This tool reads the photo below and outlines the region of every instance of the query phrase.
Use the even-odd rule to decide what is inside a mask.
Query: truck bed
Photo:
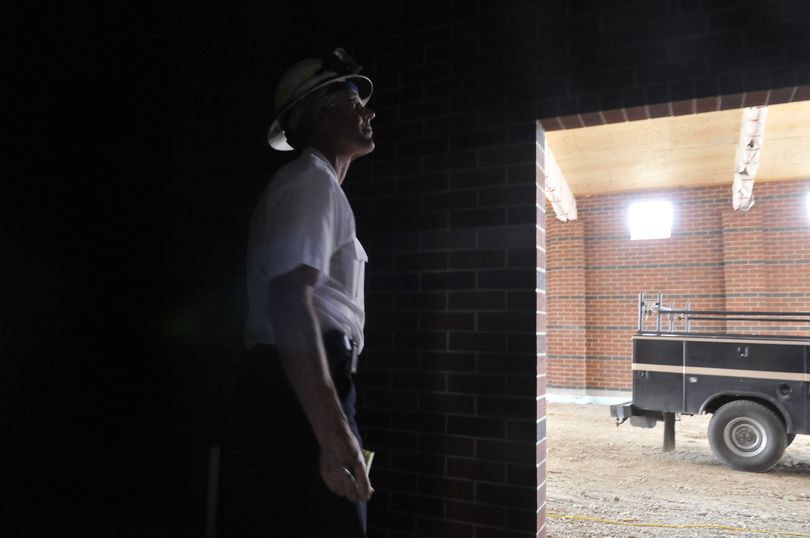
[[[642,333],[633,336],[633,404],[641,409],[680,413],[692,415],[714,410],[707,407],[727,397],[747,396],[772,402],[784,414],[788,433],[810,433],[808,421],[808,396],[810,392],[810,370],[808,366],[810,339],[802,337],[719,334]]]

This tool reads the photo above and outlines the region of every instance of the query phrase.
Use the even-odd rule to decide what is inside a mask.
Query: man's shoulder
[[[310,208],[340,205],[343,198],[342,190],[330,170],[319,164],[316,160],[308,159],[304,156],[299,156],[276,172],[266,188],[261,198],[265,202],[261,204],[267,209],[273,208],[273,211],[280,211],[282,206],[295,207],[305,206]]]

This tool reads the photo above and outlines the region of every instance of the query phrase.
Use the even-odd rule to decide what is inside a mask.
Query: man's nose
[[[370,121],[374,119],[376,115],[374,111],[368,107],[364,107],[364,116],[366,117],[367,121]]]

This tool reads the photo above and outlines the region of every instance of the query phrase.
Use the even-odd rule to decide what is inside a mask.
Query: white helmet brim
[[[345,81],[350,81],[358,87],[358,95],[363,105],[367,104],[373,92],[373,84],[369,78],[358,74],[339,75],[335,72],[333,76],[327,76],[311,87],[297,92],[281,109],[277,111],[276,116],[268,131],[267,139],[270,146],[274,149],[280,151],[290,151],[294,149],[289,143],[285,132],[282,126],[285,116],[297,105],[314,92],[329,85]]]

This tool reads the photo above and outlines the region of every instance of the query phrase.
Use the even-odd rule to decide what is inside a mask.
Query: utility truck
[[[641,294],[638,301],[638,331],[633,337],[632,368],[632,401],[610,406],[618,426],[629,419],[632,426],[652,428],[660,421],[664,423],[664,452],[675,448],[675,420],[678,415],[712,414],[708,429],[710,445],[717,458],[734,469],[755,472],[766,472],[778,462],[797,434],[810,434],[810,336],[770,334],[766,335],[730,334],[724,329],[731,322],[760,326],[777,324],[780,330],[786,327],[810,327],[810,312],[773,312],[698,310],[664,305],[663,294],[659,293],[651,301]],[[691,325],[698,321],[705,326],[718,325],[722,330],[691,331]]]

